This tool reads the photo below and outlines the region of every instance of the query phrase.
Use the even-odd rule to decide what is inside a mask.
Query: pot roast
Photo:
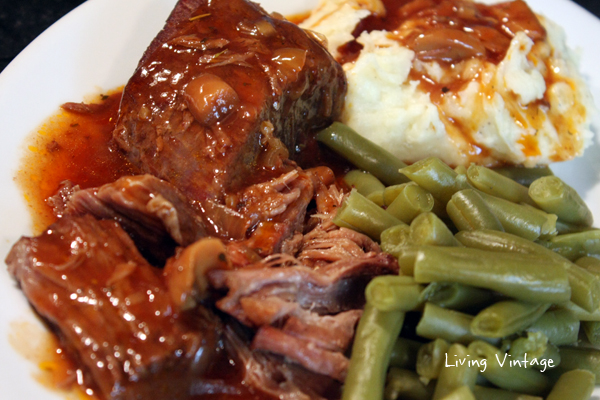
[[[347,88],[343,71],[316,36],[246,0],[180,0],[161,31],[147,49],[123,93],[113,139],[126,158],[142,172],[96,188],[80,189],[75,182],[66,182],[51,201],[57,221],[38,237],[22,237],[5,259],[9,269],[33,307],[58,336],[63,346],[84,371],[84,384],[104,399],[338,399],[348,364],[347,354],[364,302],[363,290],[373,276],[398,272],[397,261],[366,236],[334,225],[332,219],[345,197],[329,167],[302,168],[303,149],[313,148],[312,135],[338,118]]]

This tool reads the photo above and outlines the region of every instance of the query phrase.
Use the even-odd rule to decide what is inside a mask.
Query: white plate
[[[0,255],[3,260],[11,246],[21,235],[30,234],[30,219],[22,196],[13,181],[20,156],[24,153],[23,141],[45,118],[53,114],[61,103],[68,101],[80,101],[87,95],[113,89],[126,83],[146,47],[162,26],[176,0],[90,0],[70,13],[46,31],[23,51],[0,75],[0,134],[2,138],[0,153]],[[0,393],[3,400],[42,399],[64,399],[64,394],[49,391],[37,383],[32,376],[38,367],[22,358],[8,343],[10,324],[15,321],[36,321],[22,293],[17,289],[4,268],[0,268]],[[600,36],[600,21],[569,0],[529,0],[531,8],[564,26],[571,47],[581,49],[581,66],[596,99],[600,99],[600,54],[597,41]],[[581,193],[589,204],[597,220],[600,221],[600,147],[595,139],[594,145],[588,149],[584,157],[574,161],[552,166],[553,170]],[[284,2],[280,0],[261,0],[267,10],[290,14],[304,11],[315,5],[317,0],[301,0]],[[594,132],[600,132],[600,118],[594,122]],[[600,389],[594,392],[599,399]]]

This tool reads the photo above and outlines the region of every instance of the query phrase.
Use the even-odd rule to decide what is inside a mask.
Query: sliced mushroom
[[[213,238],[204,238],[199,240],[187,247],[178,251],[176,255],[168,260],[164,270],[164,274],[169,293],[173,302],[179,309],[184,310],[192,308],[196,305],[198,300],[204,298],[208,289],[208,282],[205,276],[208,271],[215,269],[230,269],[231,266],[226,254],[226,247],[219,239]]]

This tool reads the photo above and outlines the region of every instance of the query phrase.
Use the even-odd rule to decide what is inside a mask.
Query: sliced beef
[[[316,374],[299,365],[287,362],[286,358],[270,353],[257,350],[251,351],[241,339],[245,335],[233,330],[231,325],[228,325],[226,331],[228,344],[239,357],[240,362],[244,367],[242,380],[252,387],[259,388],[265,393],[281,400],[307,400],[340,399],[341,383],[323,374]]]
[[[219,321],[208,312],[199,309],[192,321],[186,321],[175,313],[160,274],[139,254],[129,236],[113,221],[99,221],[88,215],[81,217],[66,217],[53,224],[42,236],[31,238],[25,237],[15,244],[6,260],[10,272],[16,279],[35,310],[55,328],[63,342],[82,364],[95,386],[106,399],[162,399],[186,399],[192,383],[207,375],[219,358]]]
[[[310,370],[343,382],[350,360],[344,355],[354,335],[355,327],[362,313],[362,310],[353,310],[330,316],[322,316],[306,310],[296,310],[293,316],[287,319],[282,328],[277,328],[270,325],[263,325],[257,332],[252,343],[252,348],[284,355],[289,359]]]
[[[350,258],[338,261],[316,270],[300,264],[286,267],[257,267],[234,270],[215,270],[208,272],[209,280],[215,288],[228,288],[227,295],[217,302],[218,307],[232,315],[242,322],[251,326],[253,317],[246,314],[244,307],[245,298],[266,299],[273,297],[278,297],[297,304],[304,309],[310,309],[321,314],[333,314],[348,310],[362,308],[365,299],[361,294],[371,278],[380,275],[397,273],[398,267],[396,260],[388,254],[381,253],[367,255],[361,258]]]
[[[164,28],[150,45],[125,89],[114,137],[131,162],[146,172],[171,182],[191,198],[200,201],[223,198],[224,192],[237,191],[252,183],[264,180],[255,178],[275,168],[305,142],[308,133],[333,121],[340,113],[346,88],[345,78],[341,67],[315,38],[288,21],[270,16],[256,4],[245,0],[214,1],[206,0],[180,0],[173,11]]]
[[[260,328],[255,337],[253,343],[253,348],[269,351],[284,355],[289,359],[301,365],[309,370],[318,372],[331,377],[342,382],[344,381],[349,361],[342,353],[328,350],[318,346],[314,346],[312,342],[303,338],[289,334],[282,330],[267,325]]]
[[[321,316],[313,312],[305,311],[289,318],[285,323],[282,330],[294,336],[304,338],[315,343],[318,347],[329,350],[343,352],[347,349],[351,342],[354,335],[354,329],[359,319],[362,314],[362,310],[352,310],[329,316]]]
[[[97,188],[82,190],[72,190],[67,186],[58,193],[54,202],[56,209],[60,210],[60,215],[83,215],[89,213],[100,219],[111,219],[117,221],[131,235],[139,249],[156,265],[164,265],[167,258],[174,254],[175,245],[186,246],[205,236],[210,232],[197,210],[193,208],[185,196],[167,182],[148,174],[122,177],[116,181]],[[62,198],[65,202],[65,206],[58,206]]]

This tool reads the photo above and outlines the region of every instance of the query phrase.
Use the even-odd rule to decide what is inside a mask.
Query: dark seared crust
[[[114,137],[129,159],[143,171],[169,181],[194,200],[219,199],[226,192],[244,187],[259,168],[259,154],[264,151],[264,136],[260,134],[261,123],[270,122],[274,128],[273,134],[283,142],[293,155],[297,146],[305,143],[309,132],[329,124],[340,114],[346,87],[342,68],[315,39],[292,23],[270,17],[256,4],[242,0],[182,0],[177,5],[163,29],[148,48],[124,91],[119,118]],[[239,105],[223,120],[206,127],[194,119],[185,102],[183,91],[190,80],[204,73],[214,74],[231,86],[239,97]],[[306,58],[303,68],[296,74],[283,76],[273,58],[280,49],[306,49]],[[255,30],[257,22],[268,28],[266,33]],[[183,43],[189,38],[197,40],[195,45]]]

